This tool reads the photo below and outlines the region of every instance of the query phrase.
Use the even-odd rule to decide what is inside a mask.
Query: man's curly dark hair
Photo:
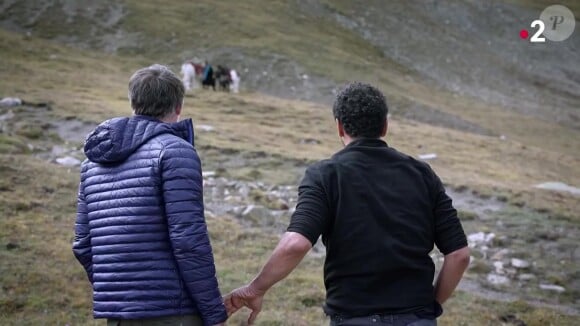
[[[345,132],[352,138],[376,138],[380,137],[387,117],[388,109],[386,101],[384,96],[380,90],[368,84],[357,82],[346,85],[337,95],[333,107],[333,113],[335,118],[342,123]]]

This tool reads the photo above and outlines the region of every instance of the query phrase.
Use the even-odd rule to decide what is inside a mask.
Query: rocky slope
[[[348,79],[360,79],[380,82],[393,75],[451,93],[473,97],[481,101],[563,124],[576,129],[580,128],[580,117],[576,109],[580,106],[580,65],[580,39],[578,31],[565,41],[534,44],[519,39],[518,32],[539,16],[542,7],[530,6],[536,1],[520,1],[515,4],[497,1],[407,1],[389,2],[373,0],[362,3],[339,0],[303,0],[287,3],[285,7],[253,1],[242,7],[238,4],[185,3],[163,4],[146,2],[98,0],[86,5],[66,0],[18,1],[7,0],[0,3],[0,27],[51,39],[81,48],[97,49],[112,53],[132,53],[177,65],[184,59],[196,57],[229,64],[241,72],[245,90],[255,90],[282,97],[329,102],[339,84]],[[416,103],[413,91],[409,89],[406,103],[397,99],[397,108],[413,119],[441,124],[454,119],[443,115],[444,108]],[[324,60],[333,61],[336,55],[347,68],[350,56],[340,57],[341,53],[328,53],[324,46],[325,40],[336,42],[345,51],[352,51],[376,73],[370,73],[354,65],[351,72],[335,73],[345,67],[325,68]],[[146,14],[168,22],[167,28],[144,25]],[[294,24],[313,25],[307,34],[291,36]],[[486,133],[465,123],[454,123],[461,129]],[[293,44],[292,37],[304,38],[302,43]],[[277,42],[276,37],[289,40]],[[263,42],[252,41],[263,37]],[[271,16],[267,24],[262,21]]]

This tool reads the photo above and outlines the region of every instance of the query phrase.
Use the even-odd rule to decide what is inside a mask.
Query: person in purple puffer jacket
[[[107,318],[110,325],[224,325],[227,315],[218,286],[212,250],[204,217],[201,163],[193,144],[193,125],[191,119],[179,121],[185,88],[179,78],[165,66],[155,65],[138,70],[131,78],[129,84],[129,99],[134,113],[133,117],[115,118],[104,122],[88,135],[84,148],[87,159],[83,163],[81,169],[73,252],[86,271],[93,288],[93,309],[95,318]]]

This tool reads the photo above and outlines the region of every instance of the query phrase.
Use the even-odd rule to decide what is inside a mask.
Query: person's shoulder
[[[152,140],[157,142],[163,146],[165,148],[177,148],[190,149],[194,150],[194,149],[193,145],[186,140],[181,137],[178,136],[170,133],[166,133],[158,136],[152,139]]]
[[[192,144],[180,137],[172,134],[162,134],[157,137],[152,141],[154,141],[161,145],[161,156],[165,157],[172,156],[177,156],[185,158],[192,158],[199,159],[197,152]]]
[[[305,176],[311,179],[318,180],[324,182],[326,182],[331,179],[337,169],[338,163],[334,158],[330,158],[315,162],[308,166],[305,173]]]
[[[433,171],[430,165],[426,161],[419,160],[412,156],[394,149],[396,148],[389,147],[391,154],[395,159],[405,163],[415,168],[424,174],[431,175]]]
[[[334,158],[327,158],[329,159],[324,159],[316,162],[308,166],[307,171],[314,172],[322,173],[331,170],[336,166],[337,162]]]

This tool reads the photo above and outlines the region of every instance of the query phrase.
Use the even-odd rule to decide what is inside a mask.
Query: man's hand
[[[266,292],[275,284],[286,277],[298,264],[312,247],[311,243],[304,235],[294,232],[286,232],[282,238],[269,259],[255,279],[250,284],[233,291],[224,298],[224,303],[229,316],[241,308],[245,306],[252,310],[252,312],[248,320],[248,324],[253,324],[262,307],[263,298]]]
[[[256,289],[250,284],[237,289],[233,291],[224,298],[224,303],[229,317],[240,309],[245,306],[252,310],[252,311],[248,319],[248,324],[252,325],[256,319],[261,310],[262,306],[263,299],[265,292],[260,291]]]

